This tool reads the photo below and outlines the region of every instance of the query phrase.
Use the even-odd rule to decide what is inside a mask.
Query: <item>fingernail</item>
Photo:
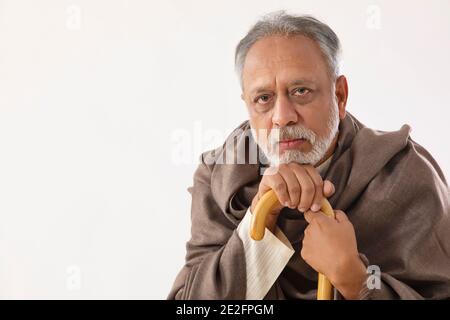
[[[299,211],[304,212],[307,210],[304,208],[300,208]]]
[[[320,205],[316,204],[313,204],[311,208],[312,211],[316,212],[320,210]]]
[[[290,207],[291,206],[289,202],[286,201],[284,204],[285,207]]]

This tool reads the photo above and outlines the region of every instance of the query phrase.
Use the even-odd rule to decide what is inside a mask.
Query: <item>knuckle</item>
[[[314,188],[314,184],[310,183],[304,183],[302,186],[302,190],[307,193],[315,193],[313,192],[317,189]]]
[[[292,169],[297,171],[300,170],[305,170],[304,166],[302,164],[295,162],[291,162],[290,165]]]
[[[301,257],[306,261],[310,260],[309,259],[309,255],[308,250],[303,247],[300,254],[301,254]]]
[[[324,185],[324,183],[322,179],[319,179],[316,184],[316,187],[320,188],[321,191]]]
[[[303,247],[300,252],[301,257],[306,260],[306,251],[304,247]]]
[[[270,188],[265,184],[261,183],[258,188],[258,192],[257,193],[258,197],[260,197]]]
[[[275,184],[274,189],[279,192],[283,192],[285,188],[285,187],[284,183],[280,182],[279,182]]]
[[[304,186],[303,191],[306,193],[314,193],[315,189],[315,187],[314,189],[311,185],[307,184],[309,185]]]
[[[299,164],[297,162],[293,161],[289,163],[288,162],[288,166],[291,168],[295,168],[299,166]]]
[[[295,187],[291,187],[290,192],[294,194],[299,194],[300,192],[300,188],[297,186],[293,186]]]

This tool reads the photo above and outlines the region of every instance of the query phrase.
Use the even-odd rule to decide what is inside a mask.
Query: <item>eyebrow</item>
[[[314,84],[314,81],[312,80],[301,78],[303,79],[298,79],[293,81],[288,84],[288,87],[299,85],[309,85]]]
[[[288,83],[288,87],[290,87],[298,85],[309,85],[314,84],[314,81],[312,80],[301,78],[292,81]],[[267,85],[259,85],[250,91],[250,93],[253,95],[262,92],[267,91]]]

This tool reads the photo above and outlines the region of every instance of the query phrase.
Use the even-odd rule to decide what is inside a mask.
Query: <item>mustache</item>
[[[314,144],[316,140],[316,134],[311,130],[301,125],[294,125],[296,126],[291,126],[272,130],[269,136],[268,142],[270,146],[275,147],[280,141],[285,140],[302,139],[307,140],[310,144]]]

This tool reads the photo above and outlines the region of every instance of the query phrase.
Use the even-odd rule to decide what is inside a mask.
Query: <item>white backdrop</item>
[[[450,1],[361,1],[276,1],[270,0],[238,1],[39,0],[0,0],[0,298],[113,298],[164,299],[184,261],[185,246],[190,230],[190,196],[187,191],[201,151],[220,145],[225,135],[248,117],[233,69],[234,47],[259,15],[282,8],[297,13],[310,13],[328,23],[340,37],[343,45],[343,73],[347,75],[350,88],[348,109],[368,126],[383,130],[396,130],[405,122],[413,127],[412,137],[430,151],[448,176],[450,171],[450,156],[448,140],[450,53]]]

